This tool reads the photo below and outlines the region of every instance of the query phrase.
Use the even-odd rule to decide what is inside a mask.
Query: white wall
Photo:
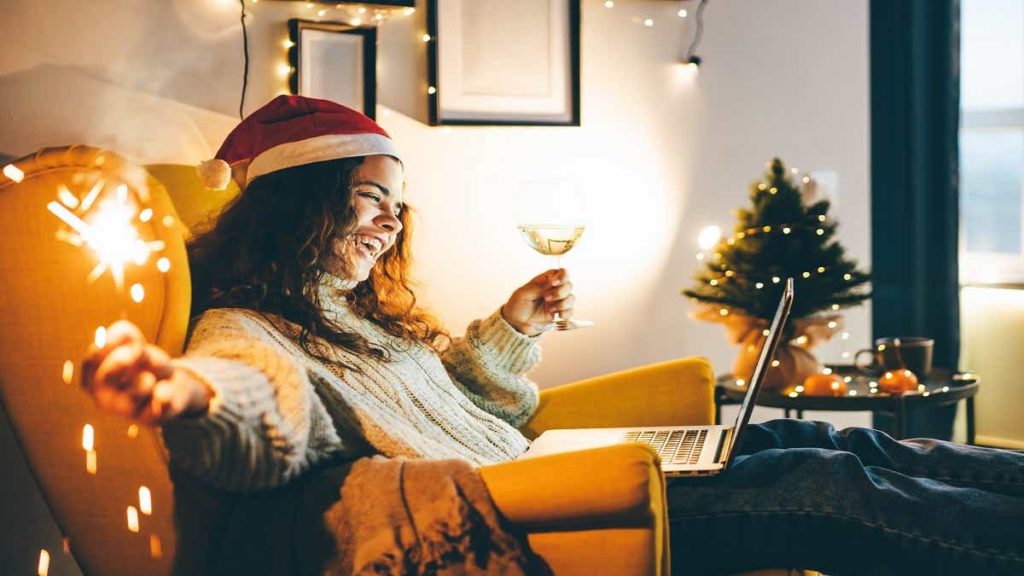
[[[556,170],[570,170],[590,193],[591,219],[584,239],[564,263],[575,278],[579,314],[598,323],[592,330],[547,336],[544,361],[534,374],[543,386],[686,354],[703,354],[726,370],[733,354],[719,326],[696,324],[687,317],[688,304],[678,293],[695,271],[696,234],[705,224],[733,225],[732,210],[747,203],[747,187],[774,154],[804,170],[828,170],[838,174],[840,235],[851,255],[866,263],[869,255],[867,3],[817,0],[715,1],[708,5],[704,38],[697,51],[706,61],[696,77],[676,63],[694,29],[675,16],[679,2],[619,0],[612,10],[596,0],[584,0],[582,14],[582,128],[433,128],[416,119],[425,115],[423,48],[425,9],[387,21],[380,30],[381,71],[378,118],[397,140],[407,158],[410,203],[419,208],[417,275],[423,283],[422,297],[454,331],[498,306],[512,288],[543,269],[547,262],[520,243],[510,213],[517,182]],[[171,2],[8,0],[0,31],[6,39],[0,62],[4,112],[0,117],[0,153],[23,154],[43,145],[81,141],[108,146],[141,161],[197,161],[210,156],[236,119],[241,85],[242,55],[237,3],[221,0],[175,0]],[[277,66],[284,62],[285,21],[291,16],[316,17],[304,3],[250,3],[250,69],[247,113],[285,88]],[[852,347],[869,340],[868,313],[865,307],[848,313]],[[838,344],[822,352],[825,359],[838,360]]]
[[[550,128],[430,127],[420,121],[425,113],[422,4],[415,15],[389,21],[380,29],[379,120],[393,134],[407,158],[410,203],[419,209],[416,273],[423,283],[422,298],[457,333],[470,320],[493,311],[515,286],[542,270],[545,263],[518,239],[510,213],[517,182],[562,168],[575,175],[591,195],[591,220],[580,245],[564,260],[575,281],[579,316],[597,322],[590,330],[545,336],[543,363],[532,374],[544,386],[683,355],[708,355],[719,370],[727,370],[734,353],[720,326],[699,324],[688,318],[689,306],[678,290],[691,285],[698,230],[712,222],[731,229],[734,209],[747,203],[747,187],[773,155],[807,171],[832,171],[838,175],[840,234],[850,254],[869,267],[868,8],[867,0],[716,0],[707,5],[705,35],[697,51],[705,60],[698,76],[677,64],[693,29],[675,16],[679,2],[619,0],[608,10],[601,0],[582,1],[582,126]],[[0,153],[19,156],[44,145],[84,142],[109,147],[141,162],[174,161],[194,163],[210,156],[236,120],[242,73],[242,41],[237,2],[226,0],[89,0],[4,0],[0,20]],[[285,20],[295,16],[313,16],[304,3],[261,2],[251,5],[248,113],[284,88],[277,66],[284,61]],[[870,337],[868,308],[848,312],[849,350],[867,345]],[[840,342],[823,349],[824,360],[839,361]]]

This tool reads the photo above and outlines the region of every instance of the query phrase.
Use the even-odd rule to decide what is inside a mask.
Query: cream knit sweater
[[[194,322],[187,350],[179,365],[209,384],[215,393],[205,416],[178,420],[165,426],[162,433],[173,463],[215,486],[232,491],[247,492],[281,486],[327,458],[348,460],[376,453],[391,457],[459,458],[480,465],[513,459],[525,451],[529,443],[515,428],[527,420],[538,403],[537,387],[522,375],[540,360],[538,340],[521,334],[506,323],[499,312],[471,324],[463,338],[457,338],[441,357],[422,344],[400,341],[349,310],[342,294],[344,282],[332,278],[321,287],[321,299],[330,318],[391,352],[390,362],[359,356],[334,346],[332,356],[361,369],[358,373],[323,363],[307,354],[259,314],[243,309],[212,309]]]

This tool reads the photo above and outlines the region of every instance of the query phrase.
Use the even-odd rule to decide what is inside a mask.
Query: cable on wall
[[[244,68],[243,75],[243,80],[239,108],[239,119],[243,118],[244,105],[248,79],[249,69],[249,54],[247,28],[245,19],[246,15],[245,8],[245,0],[239,0],[241,7],[241,23],[243,34]]]
[[[699,67],[701,63],[701,58],[695,54],[695,50],[702,38],[704,25],[703,22],[703,14],[707,4],[708,0],[700,0],[695,12],[696,27],[696,31],[684,58],[684,63]]]

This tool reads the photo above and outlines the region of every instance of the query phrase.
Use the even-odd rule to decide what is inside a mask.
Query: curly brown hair
[[[276,171],[253,180],[207,227],[187,243],[193,290],[193,315],[214,308],[246,308],[268,316],[278,316],[300,327],[296,330],[284,325],[287,335],[297,341],[306,352],[324,362],[336,362],[315,342],[315,337],[358,354],[389,360],[389,352],[324,317],[318,289],[325,273],[323,265],[334,239],[346,237],[356,226],[350,191],[353,172],[365,159],[358,157],[309,164]],[[411,261],[411,211],[407,204],[398,216],[402,226],[393,248],[381,256],[368,278],[346,294],[351,310],[406,343],[419,342],[439,351],[450,341],[447,334],[430,314],[418,308],[409,273]]]

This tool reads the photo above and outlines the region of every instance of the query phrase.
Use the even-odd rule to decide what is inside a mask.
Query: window
[[[964,0],[961,4],[961,77],[960,184],[960,279],[963,284],[1024,284],[1024,3],[1019,0]]]

